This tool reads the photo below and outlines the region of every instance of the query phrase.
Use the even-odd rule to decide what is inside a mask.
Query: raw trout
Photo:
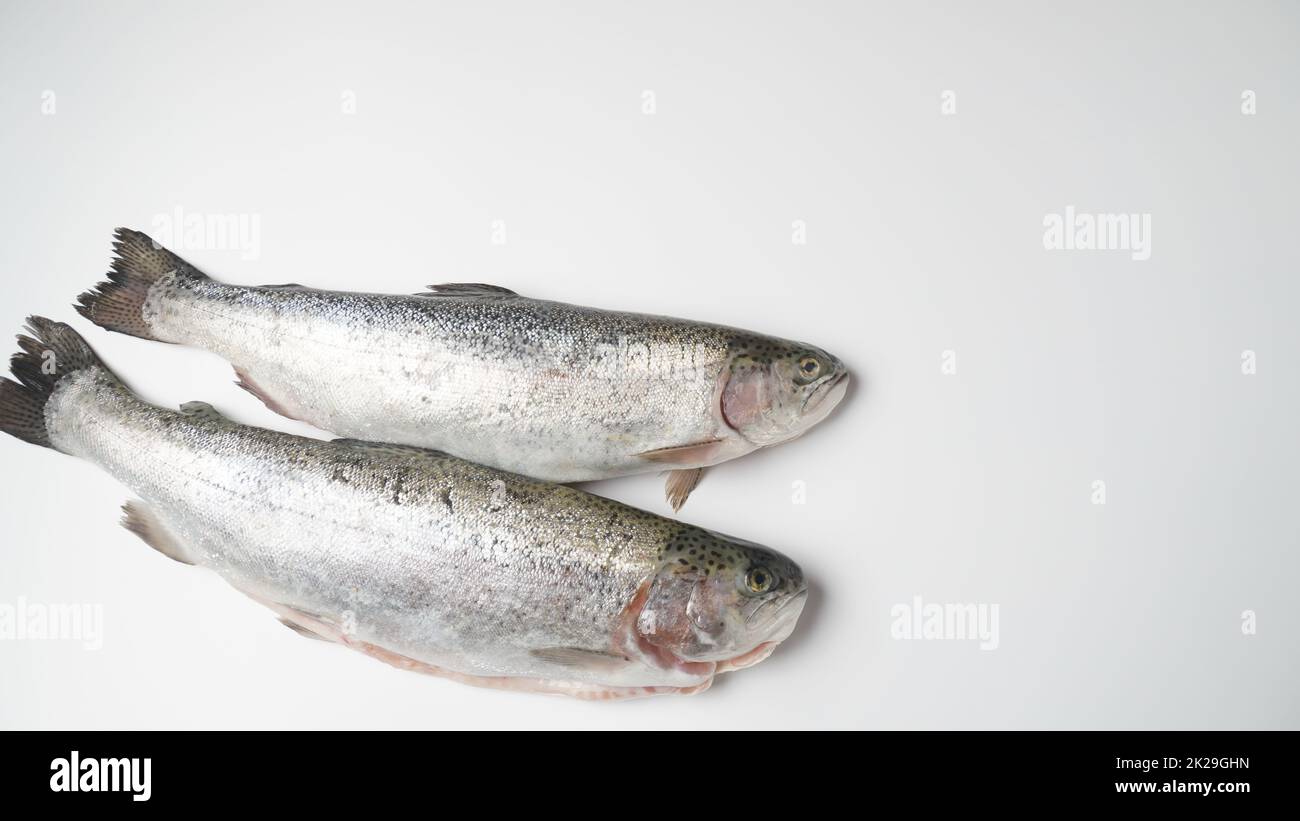
[[[343,436],[436,448],[468,460],[549,481],[584,481],[668,468],[667,498],[677,510],[700,479],[701,469],[796,437],[827,416],[845,394],[849,376],[841,361],[817,347],[727,327],[658,316],[609,311],[527,298],[500,287],[475,284],[436,285],[416,296],[322,291],[295,285],[248,287],[218,283],[137,231],[118,229],[110,279],[80,296],[77,310],[101,327],[143,338],[190,345],[213,351],[234,364],[239,383],[274,411]]]
[[[772,550],[638,510],[565,486],[544,483],[467,462],[437,451],[349,440],[322,441],[236,424],[203,403],[186,403],[179,413],[146,404],[113,375],[69,326],[33,316],[10,365],[17,381],[0,380],[0,431],[95,462],[143,499],[126,504],[124,525],[165,556],[219,572],[234,587],[266,605],[298,632],[345,644],[391,664],[479,685],[602,698],[697,692],[709,686],[715,674],[759,662],[792,631],[807,595],[799,566]]]

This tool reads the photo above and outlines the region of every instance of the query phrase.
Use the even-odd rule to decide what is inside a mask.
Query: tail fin
[[[26,329],[30,335],[18,335],[18,345],[22,349],[11,358],[10,367],[16,381],[0,377],[0,430],[25,441],[46,447],[52,447],[45,426],[44,407],[59,381],[71,373],[93,366],[102,366],[101,361],[81,336],[68,325],[37,316],[28,317]]]
[[[157,340],[143,312],[151,286],[161,278],[174,272],[205,278],[203,274],[180,257],[159,245],[144,233],[125,228],[115,230],[114,255],[108,280],[79,295],[76,310],[92,322],[106,329],[145,339]]]

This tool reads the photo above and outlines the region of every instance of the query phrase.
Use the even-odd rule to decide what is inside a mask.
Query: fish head
[[[719,662],[719,669],[734,669],[760,660],[791,633],[807,599],[807,587],[800,567],[784,555],[759,545],[686,525],[666,546],[636,622],[639,639],[678,662]]]
[[[757,447],[769,446],[797,438],[828,415],[847,393],[850,372],[838,358],[814,346],[774,338],[753,336],[737,338],[731,342],[729,362],[723,371],[720,410],[727,425]]]

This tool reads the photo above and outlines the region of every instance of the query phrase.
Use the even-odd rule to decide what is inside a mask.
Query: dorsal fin
[[[428,286],[429,291],[417,294],[417,296],[440,297],[462,297],[501,298],[519,296],[515,291],[499,286],[480,283],[445,283]]]
[[[287,283],[283,284],[271,284],[256,286],[263,289],[278,290],[308,290],[305,286],[295,283]]]
[[[399,444],[379,442],[349,438],[337,438],[330,441],[333,443],[382,454],[410,455],[415,454],[442,458],[450,455],[442,451],[414,446]]]
[[[214,408],[211,404],[201,401],[191,401],[181,404],[179,407],[180,412],[186,415],[197,419],[211,421],[225,421],[227,418]]]

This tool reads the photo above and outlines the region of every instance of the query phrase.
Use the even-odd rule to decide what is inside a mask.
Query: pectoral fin
[[[613,653],[570,647],[533,648],[529,654],[540,660],[566,668],[602,672],[609,672],[623,668],[633,663],[629,658]]]
[[[714,439],[682,446],[664,448],[643,452],[637,455],[646,460],[667,465],[673,465],[689,468],[707,465],[718,452],[723,443],[722,439]]]
[[[678,511],[701,480],[705,468],[694,468],[692,469],[677,469],[670,472],[666,481],[665,495],[674,512]]]

